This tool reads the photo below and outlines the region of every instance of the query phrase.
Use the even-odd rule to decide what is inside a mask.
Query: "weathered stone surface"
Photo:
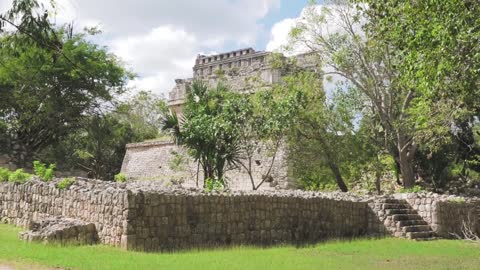
[[[226,85],[233,91],[248,93],[270,88],[281,81],[281,77],[285,75],[283,70],[273,66],[269,60],[272,52],[258,51],[250,48],[208,56],[198,54],[193,70],[193,78],[175,80],[176,84],[169,94],[168,104],[170,109],[178,114],[181,114],[187,91],[194,80],[201,80],[211,87],[215,87],[220,82]],[[122,166],[122,173],[135,180],[158,180],[161,185],[173,185],[185,187],[194,187],[202,184],[197,179],[202,177],[203,173],[196,163],[187,155],[185,149],[168,141],[158,141],[127,145],[127,149]],[[295,181],[289,179],[288,174],[287,154],[284,147],[280,148],[274,160],[271,156],[271,150],[263,145],[255,151],[252,168],[254,180],[258,184],[270,170],[270,165],[273,160],[270,177],[266,177],[267,181],[260,188],[266,190],[295,188]],[[231,190],[252,190],[249,174],[242,168],[226,171],[226,180]],[[315,68],[317,58],[316,54],[305,54],[292,57],[298,66],[307,69]],[[181,166],[172,166],[174,160],[178,160],[180,155],[183,160]]]
[[[60,190],[55,187],[60,178],[49,183],[34,181],[23,184],[0,183],[0,221],[24,227],[57,217],[77,220],[82,223],[82,232],[90,232],[93,224],[100,243],[132,250],[155,251],[209,246],[251,244],[256,245],[271,245],[281,243],[299,244],[333,238],[369,235],[383,236],[388,234],[417,237],[425,232],[426,227],[410,227],[428,225],[440,236],[447,237],[459,230],[463,221],[469,217],[478,225],[479,200],[475,198],[465,198],[427,194],[403,194],[392,197],[355,196],[351,194],[306,192],[293,190],[283,191],[241,191],[207,193],[194,189],[171,189],[157,186],[154,182],[136,182],[122,184],[77,178],[76,182],[67,190]],[[420,216],[412,220],[407,216],[394,215],[412,215],[414,210]],[[405,200],[412,209],[406,209],[398,200]],[[24,238],[35,240],[35,234],[24,234]],[[424,219],[427,224],[414,221]],[[86,239],[72,232],[79,239]],[[390,230],[392,226],[396,226],[396,230]]]
[[[88,223],[75,219],[59,217],[54,218],[49,218],[36,222],[31,222],[29,226],[29,231],[26,231],[19,233],[19,239],[26,241],[37,241],[47,243],[74,244],[89,244],[87,245],[95,244],[98,240],[97,232],[94,223]]]
[[[166,187],[189,188],[202,186],[203,173],[201,169],[199,170],[198,165],[192,158],[188,156],[186,149],[169,141],[157,141],[126,145],[127,149],[122,166],[121,172],[128,176],[131,179],[139,181],[156,181],[156,185]],[[286,153],[283,147],[281,147],[273,163],[271,178],[262,185],[260,189],[264,190],[287,189],[294,186],[293,182],[288,178]],[[259,152],[255,153],[252,169],[253,176],[257,184],[261,181],[262,177],[269,171],[272,160],[268,149],[259,148]],[[236,190],[252,190],[252,186],[250,178],[245,169],[235,169],[226,172],[226,180],[229,189]],[[174,160],[181,158],[181,164],[173,166]]]

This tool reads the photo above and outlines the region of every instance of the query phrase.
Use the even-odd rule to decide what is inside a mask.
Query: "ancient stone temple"
[[[169,94],[168,105],[172,111],[181,114],[186,95],[186,91],[194,80],[202,80],[212,87],[221,82],[227,85],[231,90],[246,93],[270,88],[275,84],[280,82],[283,74],[282,70],[273,66],[270,60],[271,52],[257,51],[251,48],[243,49],[209,56],[198,55],[193,67],[193,78],[175,79],[176,84]],[[172,185],[186,187],[196,187],[202,178],[202,174],[198,175],[198,164],[194,163],[187,154],[185,149],[174,145],[170,140],[131,144],[127,145],[127,149],[122,168],[122,172],[132,179],[141,180],[160,180],[166,185]],[[284,189],[294,187],[294,183],[288,178],[285,151],[281,151],[277,156],[273,165],[272,178],[262,186],[262,189]],[[239,169],[226,172],[226,176],[230,189],[247,190],[252,189],[251,181],[247,173]],[[255,162],[254,174],[256,179],[261,179],[268,170],[272,158],[265,153],[258,153]],[[296,64],[305,68],[314,68],[316,62],[311,54],[295,56]],[[278,56],[283,59],[288,59],[280,55]]]
[[[221,80],[229,86],[234,91],[246,92],[271,87],[272,84],[280,82],[281,75],[281,71],[272,67],[268,62],[268,57],[272,54],[269,52],[258,52],[251,48],[244,49],[210,56],[198,55],[193,68],[193,78],[181,79],[176,79],[176,85],[169,94],[169,107],[179,114],[186,94],[186,90],[193,81],[197,79],[205,81],[210,86],[214,86]]]

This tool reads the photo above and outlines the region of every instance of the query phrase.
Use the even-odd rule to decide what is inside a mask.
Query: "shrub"
[[[56,187],[61,190],[64,190],[69,188],[75,182],[75,178],[73,177],[69,178],[65,178],[60,181],[60,182],[56,184]]]
[[[402,188],[400,189],[400,193],[418,193],[422,191],[423,191],[422,187],[417,185],[413,187],[408,189]]]
[[[32,175],[28,173],[27,173],[22,169],[18,169],[14,172],[11,172],[8,178],[8,181],[14,183],[25,183],[31,179]]]
[[[205,181],[205,190],[206,192],[210,192],[215,190],[216,191],[220,191],[224,189],[224,186],[223,181],[219,180],[211,179],[212,178],[207,178]]]
[[[464,204],[466,203],[465,199],[461,197],[457,198],[451,199],[449,201],[453,203]]]
[[[42,163],[39,161],[34,161],[33,164],[35,175],[39,176],[43,181],[47,182],[52,180],[54,175],[54,171],[56,166],[55,164],[50,164],[47,168],[46,164]]]
[[[5,182],[9,180],[9,177],[12,172],[9,170],[5,168],[0,167],[0,182]]]
[[[114,176],[114,180],[118,183],[123,183],[127,181],[127,177],[122,173],[119,173]]]

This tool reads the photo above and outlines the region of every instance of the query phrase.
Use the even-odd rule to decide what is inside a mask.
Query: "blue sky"
[[[307,4],[309,0],[282,0],[280,3],[280,7],[271,11],[267,16],[259,21],[262,24],[264,24],[266,29],[270,29],[277,23],[287,18],[297,18],[300,14],[302,10]],[[269,35],[263,35],[258,38],[257,42],[256,47],[263,50],[266,49],[266,46],[270,38]]]
[[[258,50],[275,50],[285,41],[286,35],[309,0],[141,0],[57,0],[56,21],[62,23],[74,21],[78,29],[88,26],[98,26],[104,33],[92,40],[106,46],[114,53],[134,72],[138,75],[137,79],[131,82],[130,86],[139,90],[148,90],[165,95],[173,88],[175,78],[187,78],[192,76],[192,68],[197,54],[212,54],[247,47],[252,47]],[[0,0],[0,13],[8,8],[13,0]],[[50,0],[38,0],[47,3]]]

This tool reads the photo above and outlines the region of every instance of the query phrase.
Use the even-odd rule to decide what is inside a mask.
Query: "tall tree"
[[[397,59],[395,67],[398,75],[398,84],[414,93],[409,111],[409,119],[407,123],[416,133],[415,140],[422,143],[423,151],[432,157],[440,154],[439,158],[457,155],[454,149],[463,149],[463,154],[459,153],[464,164],[473,156],[475,146],[472,135],[465,139],[466,134],[471,134],[479,115],[480,63],[480,49],[478,45],[480,40],[480,16],[480,2],[459,0],[432,1],[358,0],[359,3],[364,4],[363,12],[368,20],[365,26],[366,33],[370,39],[388,45],[391,57]],[[450,146],[459,142],[463,147],[458,148]],[[450,149],[448,154],[443,151]]]
[[[362,27],[366,19],[358,9],[346,0],[331,1],[321,9],[314,3],[306,8],[303,20],[299,21],[291,32],[291,47],[298,47],[305,48],[318,55],[325,68],[321,75],[336,75],[344,78],[362,93],[366,99],[365,106],[369,106],[380,121],[385,137],[385,148],[389,149],[394,145],[395,151],[391,151],[400,165],[404,187],[409,188],[415,184],[415,176],[413,166],[413,161],[418,145],[414,137],[414,130],[406,123],[414,96],[414,90],[399,83],[399,79],[396,69],[398,59],[391,56],[389,47],[382,43],[365,36]],[[338,29],[334,31],[328,28],[328,22],[333,19],[339,20]]]
[[[1,25],[9,24],[14,27],[12,31],[5,30],[0,36],[0,98],[1,102],[0,118],[4,131],[1,138],[7,141],[8,147],[0,150],[7,153],[18,167],[26,167],[44,149],[56,143],[70,132],[78,128],[82,118],[89,113],[95,111],[112,99],[113,95],[124,92],[126,83],[131,76],[121,65],[114,55],[109,54],[106,49],[93,44],[85,39],[85,33],[74,34],[68,26],[57,27],[49,19],[47,10],[42,10],[40,5],[35,0],[16,0],[9,12],[0,15]]]

